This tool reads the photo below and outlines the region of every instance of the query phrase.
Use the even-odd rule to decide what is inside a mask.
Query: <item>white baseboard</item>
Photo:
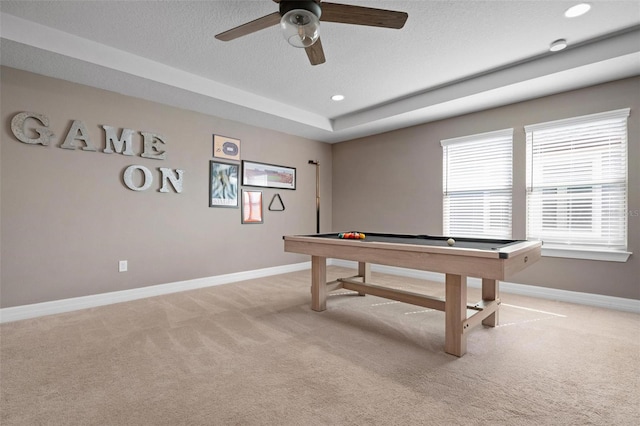
[[[558,301],[611,309],[636,313],[640,313],[640,300],[571,291],[506,282],[500,281],[500,291],[502,292]],[[387,274],[435,281],[444,283],[444,274],[382,265],[372,265],[372,270],[378,272]],[[353,268],[357,268],[357,262],[335,259],[331,259],[328,263],[332,265]],[[481,279],[470,277],[467,282],[470,287],[481,288]]]
[[[9,322],[84,309],[156,296],[207,287],[310,269],[311,262],[293,264],[190,280],[126,290],[33,304],[0,309],[0,323]],[[502,292],[605,308],[636,313],[640,313],[640,300],[630,299],[547,288],[506,282],[501,282],[500,288]],[[372,265],[372,270],[387,274],[435,281],[444,283],[444,274],[380,265]],[[329,259],[328,264],[342,267],[357,268],[357,262],[334,259]],[[476,278],[468,278],[468,286],[481,288],[481,280]]]
[[[303,270],[311,268],[311,262],[302,262],[304,263],[293,264],[222,275],[183,281],[144,287],[133,289],[86,296],[0,309],[0,323],[3,323],[95,307],[167,294],[224,284]]]

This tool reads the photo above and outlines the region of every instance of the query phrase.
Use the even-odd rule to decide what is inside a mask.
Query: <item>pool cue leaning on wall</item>
[[[308,163],[316,166],[316,232],[320,234],[320,200],[319,183],[320,185],[319,178],[319,165],[320,167],[319,161],[308,160]]]

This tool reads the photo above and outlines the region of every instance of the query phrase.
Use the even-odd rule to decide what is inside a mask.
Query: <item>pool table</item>
[[[342,288],[355,291],[362,295],[367,294],[438,310],[445,312],[445,352],[460,357],[466,353],[467,332],[479,324],[493,327],[497,325],[500,301],[499,294],[499,280],[505,280],[540,259],[542,242],[538,241],[481,239],[473,238],[455,238],[452,246],[447,243],[448,237],[421,235],[389,234],[364,232],[366,239],[340,239],[338,233],[284,236],[284,251],[310,255],[312,260],[311,309],[323,312],[326,308],[327,292]],[[445,273],[445,299],[373,284],[371,280],[370,263]],[[358,275],[326,282],[326,258],[344,259],[358,262]],[[482,302],[467,304],[467,277],[482,278]]]

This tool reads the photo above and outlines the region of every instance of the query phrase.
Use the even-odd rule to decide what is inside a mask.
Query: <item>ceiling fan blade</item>
[[[276,25],[280,23],[281,17],[279,12],[275,12],[239,26],[216,35],[215,38],[224,41],[229,41],[248,34]]]
[[[316,42],[310,46],[305,48],[308,57],[311,65],[317,65],[321,64],[325,62],[325,57],[320,38],[318,38]]]
[[[361,25],[381,27],[399,29],[403,27],[408,17],[407,13],[403,12],[340,4],[322,2],[320,4],[322,8],[321,21]]]

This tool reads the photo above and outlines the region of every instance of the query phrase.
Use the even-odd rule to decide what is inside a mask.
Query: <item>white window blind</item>
[[[527,141],[527,238],[542,240],[546,246],[596,250],[626,250],[627,236],[627,120],[629,108],[604,113],[533,125],[525,126]]]
[[[463,237],[512,238],[512,150],[513,128],[499,131],[440,141],[443,149],[443,230],[445,235]]]

